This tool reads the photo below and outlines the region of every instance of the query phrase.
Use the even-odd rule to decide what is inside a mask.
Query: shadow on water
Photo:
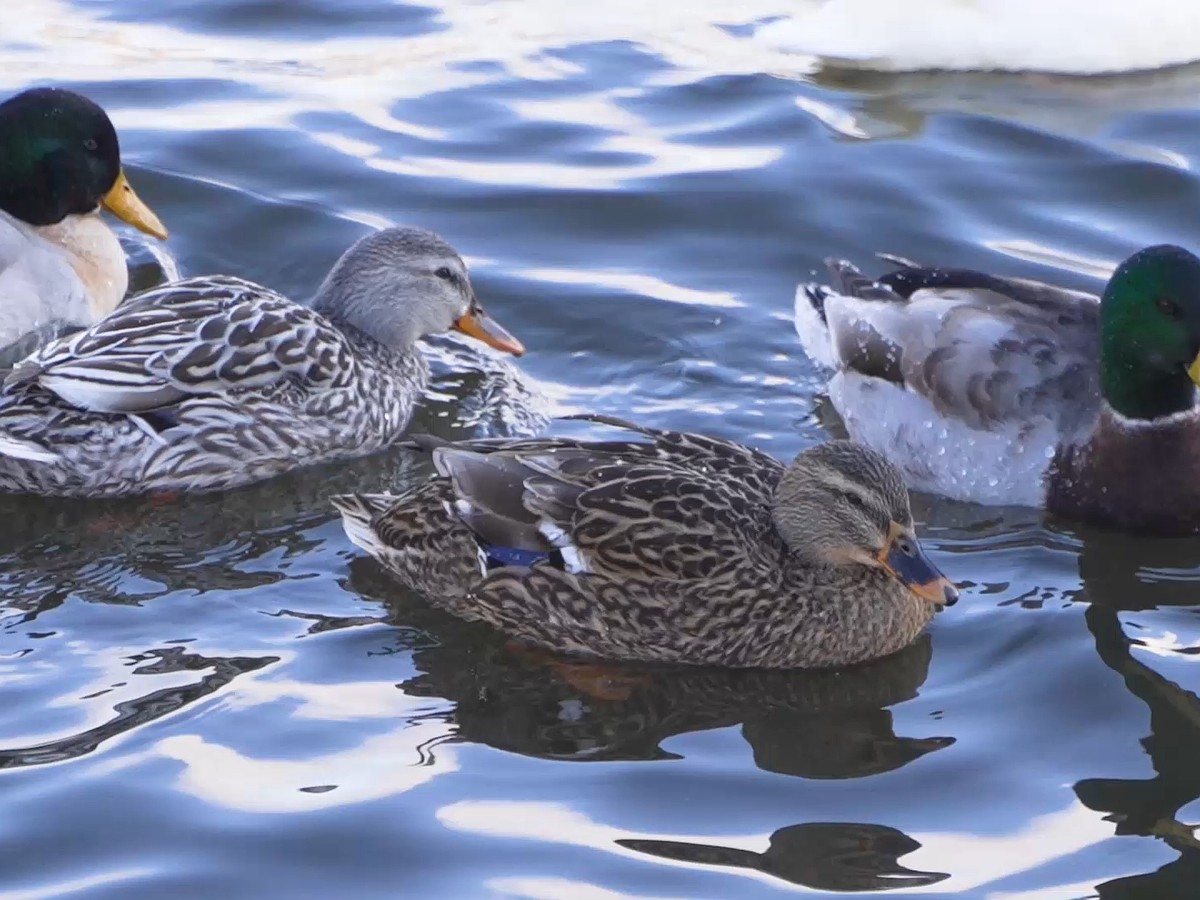
[[[25,747],[0,748],[0,769],[47,764],[72,759],[93,752],[104,742],[147,723],[176,712],[228,685],[238,676],[252,672],[278,661],[278,657],[257,657],[215,658],[187,652],[183,647],[168,647],[148,651],[133,658],[132,675],[164,675],[212,669],[197,681],[184,685],[152,691],[134,700],[114,704],[114,715],[101,724],[63,738]]]
[[[1155,871],[1111,880],[1097,887],[1102,900],[1134,900],[1138,898],[1193,898],[1200,883],[1200,844],[1193,826],[1179,820],[1180,809],[1200,797],[1200,697],[1159,673],[1133,652],[1149,644],[1136,636],[1137,624],[1122,625],[1120,613],[1196,605],[1196,572],[1178,569],[1180,558],[1195,557],[1196,541],[1137,541],[1105,535],[1086,539],[1079,561],[1084,587],[1081,598],[1090,602],[1084,616],[1102,662],[1122,678],[1128,691],[1148,708],[1150,731],[1138,740],[1156,774],[1151,779],[1085,778],[1073,786],[1081,802],[1115,824],[1115,834],[1156,837],[1179,854],[1178,858]],[[1194,659],[1198,647],[1168,649],[1166,658]],[[1175,612],[1193,616],[1192,608]]]
[[[530,757],[581,762],[670,760],[680,758],[662,745],[684,733],[739,726],[758,769],[806,779],[856,779],[893,771],[956,742],[950,736],[916,737],[898,734],[890,707],[915,697],[928,675],[933,645],[928,633],[898,654],[865,666],[840,670],[807,672],[648,666],[573,661],[522,648],[483,626],[459,621],[395,586],[373,561],[361,557],[351,563],[350,587],[363,596],[378,600],[386,611],[382,618],[400,629],[394,650],[412,653],[418,674],[397,685],[409,695],[452,700],[452,711],[436,713],[455,729],[446,741],[478,743]],[[826,890],[880,890],[933,884],[950,876],[907,869],[896,860],[922,846],[904,833],[884,825],[851,822],[804,822],[776,830],[765,853],[685,842],[632,839],[616,842],[625,848],[661,858],[710,865],[753,869],[798,884]],[[315,617],[311,632],[361,625],[382,619],[355,617],[338,620]]]
[[[618,840],[620,846],[664,859],[705,865],[753,869],[808,888],[833,891],[878,891],[927,886],[945,880],[949,874],[917,871],[901,866],[897,859],[920,848],[921,844],[892,827],[862,823],[812,822],[781,828],[771,835],[768,849],[763,854],[731,847],[682,842],[636,839]]]
[[[671,737],[691,732],[739,725],[760,769],[806,778],[821,779],[857,778],[889,771],[955,743],[952,737],[919,738],[896,735],[889,707],[914,697],[926,678],[932,651],[928,634],[900,653],[868,665],[847,669],[809,672],[649,666],[572,661],[521,648],[483,626],[461,622],[396,587],[371,560],[355,559],[351,566],[351,588],[386,605],[388,622],[426,633],[436,644],[415,649],[414,662],[421,673],[399,685],[407,694],[445,698],[454,702],[455,740],[475,742],[533,757],[580,761],[675,759],[661,744]]]

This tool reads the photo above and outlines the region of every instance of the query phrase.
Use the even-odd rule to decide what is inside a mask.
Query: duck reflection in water
[[[872,663],[842,670],[790,671],[579,663],[522,648],[481,624],[467,623],[433,607],[400,587],[365,557],[351,561],[350,589],[386,605],[389,622],[402,627],[401,650],[411,650],[420,673],[399,685],[409,695],[447,698],[456,704],[445,716],[457,729],[450,741],[479,743],[532,757],[579,761],[674,759],[661,744],[676,735],[739,725],[761,770],[808,779],[860,778],[891,771],[954,743],[954,738],[897,736],[890,707],[915,697],[927,676],[933,648],[927,633],[901,652]],[[909,870],[896,861],[921,845],[891,826],[852,822],[810,822],[778,828],[763,854],[716,845],[638,839],[617,841],[626,848],[672,860],[753,869],[796,884],[824,890],[865,891],[930,885],[949,875]],[[412,639],[417,631],[428,638],[417,646]],[[313,630],[328,630],[332,623],[316,623]]]
[[[387,605],[389,621],[433,635],[438,645],[415,650],[414,664],[423,672],[400,685],[409,695],[442,697],[454,701],[455,740],[470,741],[533,757],[584,760],[645,760],[674,758],[660,744],[675,735],[740,724],[760,769],[805,778],[856,778],[893,770],[955,742],[952,737],[912,737],[896,735],[890,706],[913,698],[927,676],[932,649],[927,634],[901,652],[869,664],[841,670],[793,671],[581,663],[521,649],[483,625],[466,623],[436,609],[399,587],[365,557],[351,562],[350,589]]]
[[[1200,897],[1200,845],[1195,826],[1179,821],[1180,810],[1200,797],[1200,698],[1145,664],[1146,653],[1135,656],[1132,649],[1142,643],[1128,635],[1119,618],[1121,612],[1136,613],[1126,619],[1136,629],[1139,611],[1196,605],[1196,578],[1147,578],[1147,570],[1195,569],[1197,541],[1125,541],[1116,548],[1113,536],[1097,535],[1086,538],[1079,565],[1085,586],[1082,598],[1090,603],[1084,615],[1102,662],[1123,678],[1126,688],[1149,708],[1150,732],[1139,740],[1156,773],[1151,779],[1087,778],[1073,786],[1081,802],[1115,823],[1115,834],[1156,837],[1179,854],[1178,858],[1153,872],[1114,879],[1096,887],[1101,900],[1165,900]],[[1175,651],[1185,655],[1197,652],[1192,647]]]
[[[837,891],[876,891],[927,886],[946,879],[948,874],[912,870],[900,865],[898,858],[921,848],[918,842],[894,828],[866,823],[812,822],[781,828],[771,836],[768,849],[762,853],[724,846],[672,841],[635,839],[616,841],[623,847],[673,861],[752,869],[816,890]]]

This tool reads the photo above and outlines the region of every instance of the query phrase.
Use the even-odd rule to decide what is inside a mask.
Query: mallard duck
[[[835,371],[828,394],[852,437],[885,454],[902,469],[910,487],[973,502],[1043,507],[1061,516],[1123,530],[1182,534],[1200,531],[1200,415],[1195,406],[1195,382],[1200,384],[1200,259],[1182,248],[1162,244],[1138,251],[1115,269],[1102,298],[1041,283],[961,269],[926,268],[891,257],[901,267],[872,282],[846,261],[827,260],[833,286],[801,285],[796,298],[796,327],[808,356]]]
[[[60,496],[101,497],[160,491],[224,489],[264,479],[301,466],[371,453],[393,443],[404,431],[429,370],[415,342],[422,336],[456,329],[512,354],[522,354],[524,347],[479,307],[463,260],[444,240],[425,230],[395,226],[360,239],[337,262],[307,308],[259,285],[231,276],[196,277],[160,286],[137,296],[85,331],[56,341],[17,364],[0,389],[0,490]]]
[[[908,497],[899,472],[878,453],[842,440],[807,449],[788,467],[764,453],[716,437],[646,428],[608,417],[583,417],[638,433],[644,440],[598,442],[551,438],[524,440],[491,439],[450,443],[426,436],[414,439],[417,446],[431,452],[438,476],[402,495],[345,495],[333,497],[349,537],[404,584],[463,618],[481,620],[536,648],[610,659],[739,667],[810,668],[851,664],[890,654],[913,642],[938,607],[956,602],[957,590],[925,556],[914,532]]]
[[[101,206],[146,233],[164,240],[168,233],[154,213],[137,196],[123,173],[116,130],[103,109],[84,97],[63,89],[39,88],[24,91],[0,104],[0,348],[33,331],[90,325],[115,308],[127,292],[128,276],[125,255],[115,234],[98,214]]]

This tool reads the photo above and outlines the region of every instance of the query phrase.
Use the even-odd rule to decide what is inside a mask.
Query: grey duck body
[[[190,278],[146,291],[83,332],[56,341],[17,364],[0,391],[0,490],[58,496],[112,497],[158,490],[212,491],[240,486],[308,465],[371,454],[395,442],[404,431],[430,373],[416,342],[424,335],[466,326],[482,339],[519,354],[521,345],[481,312],[461,259],[442,239],[418,229],[391,228],[363,238],[340,258],[309,308],[259,285],[227,275]]]

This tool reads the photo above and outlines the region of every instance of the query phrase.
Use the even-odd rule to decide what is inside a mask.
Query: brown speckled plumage
[[[889,654],[912,642],[936,609],[870,560],[883,544],[892,520],[912,531],[908,500],[899,473],[879,455],[849,442],[832,442],[807,451],[789,468],[765,454],[726,440],[599,420],[639,432],[643,441],[493,440],[449,444],[421,441],[433,454],[440,475],[402,495],[347,495],[334,498],[350,537],[404,583],[460,617],[483,621],[530,644],[551,650],[605,658],[740,667],[794,668],[845,665]],[[492,547],[514,547],[545,554],[531,564],[499,564],[488,556]]]

